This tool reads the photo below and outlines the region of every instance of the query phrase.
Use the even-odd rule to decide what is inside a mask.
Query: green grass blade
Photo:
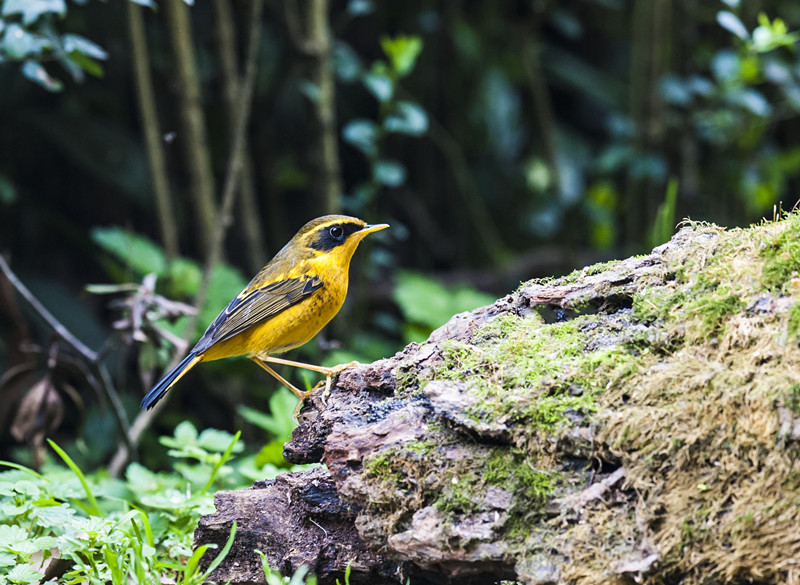
[[[86,509],[89,514],[95,516],[101,516],[97,501],[89,486],[88,481],[83,473],[77,465],[62,448],[50,439],[47,439],[49,445],[51,446],[78,478],[86,494],[89,501],[89,505]]]
[[[232,524],[230,534],[228,540],[214,560],[210,563],[208,568],[204,575],[204,581],[222,562],[227,556],[231,549],[234,542],[237,529],[237,524],[234,520]]]
[[[34,470],[22,465],[8,461],[0,460],[0,466],[4,466],[22,471],[38,478],[47,481],[44,476],[40,474]]]
[[[241,431],[237,431],[228,447],[218,462],[214,466],[212,470],[211,475],[208,481],[202,489],[200,493],[206,493],[213,483],[222,467],[229,459],[233,449],[241,436]]]

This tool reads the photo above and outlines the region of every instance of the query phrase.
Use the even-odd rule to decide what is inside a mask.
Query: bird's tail
[[[146,394],[142,400],[141,405],[142,409],[149,409],[153,407],[179,379],[203,358],[195,352],[190,352],[180,363],[167,374]]]

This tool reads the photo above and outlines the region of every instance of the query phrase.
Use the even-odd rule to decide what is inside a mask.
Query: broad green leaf
[[[113,255],[119,260],[140,275],[152,273],[162,277],[165,273],[167,266],[166,259],[163,251],[147,237],[139,235],[119,227],[95,227],[91,233],[92,240],[103,249]]]
[[[283,455],[283,451],[285,440],[273,440],[263,446],[257,455],[255,461],[256,466],[261,467],[268,465],[282,466],[286,464]]]
[[[161,437],[160,442],[164,445],[174,448],[196,444],[198,433],[196,428],[190,421],[182,421],[175,428],[173,437]]]
[[[40,581],[44,577],[44,573],[38,571],[28,564],[23,565],[19,565],[15,567],[4,576],[8,582],[15,584],[28,584]]]
[[[741,61],[740,57],[733,51],[728,49],[724,49],[716,53],[712,59],[711,66],[711,70],[718,81],[733,81],[737,79],[740,73]]]
[[[209,428],[202,431],[198,438],[198,445],[202,448],[210,452],[217,452],[221,453],[226,451],[230,445],[234,437],[232,434],[221,430]],[[233,452],[241,452],[245,446],[241,442],[237,442],[233,448]]]
[[[397,278],[397,285],[394,292],[394,298],[407,320],[426,327],[430,330],[443,324],[455,314],[473,309],[493,302],[494,298],[490,295],[465,286],[457,287],[446,287],[435,280],[422,274],[409,271],[401,271]]]
[[[269,433],[277,439],[286,440],[290,438],[295,425],[291,414],[298,400],[287,388],[281,388],[272,395],[269,400],[270,413],[265,413],[246,406],[240,406],[237,410],[239,414],[249,422],[259,427]]]
[[[174,298],[183,297],[194,297],[198,292],[202,279],[202,271],[197,262],[183,257],[177,257],[169,266],[168,271],[170,288],[169,286],[170,296]]]
[[[6,548],[17,551],[16,546],[30,539],[27,531],[20,527],[15,525],[10,525],[0,524],[0,548]]]

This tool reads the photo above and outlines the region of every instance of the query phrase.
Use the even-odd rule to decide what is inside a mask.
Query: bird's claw
[[[325,381],[320,381],[311,389],[300,394],[298,403],[293,412],[293,417],[296,419],[302,407],[304,400],[319,389],[324,385],[325,389],[323,395],[323,403],[326,404],[325,399],[330,396],[332,381],[332,377],[348,368],[352,367],[356,365],[360,365],[360,363],[356,361],[352,361],[346,364],[341,364],[330,368],[326,376]]]
[[[340,364],[329,369],[329,377],[333,375],[337,374],[349,368],[361,364],[357,361],[352,361],[345,364]]]

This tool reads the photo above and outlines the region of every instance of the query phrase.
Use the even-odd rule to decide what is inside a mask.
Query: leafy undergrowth
[[[126,585],[130,583],[164,583],[199,584],[204,582],[217,563],[201,571],[197,563],[209,545],[192,548],[193,534],[200,517],[214,512],[213,495],[216,490],[248,487],[253,481],[273,477],[280,471],[275,465],[259,463],[264,454],[243,456],[244,446],[237,435],[213,429],[198,432],[191,423],[185,422],[176,427],[174,435],[160,438],[174,463],[170,472],[153,472],[136,463],[129,464],[124,479],[111,479],[103,471],[85,475],[65,452],[53,442],[54,458],[39,472],[14,463],[0,462],[7,470],[0,472],[0,585],[33,583],[41,580],[69,584]],[[290,582],[265,566],[265,578],[270,585]],[[312,583],[314,578],[304,579],[305,572],[294,577],[292,584]],[[221,562],[227,552],[224,548],[211,554]],[[232,544],[236,525],[227,544]]]
[[[651,583],[780,583],[791,578],[800,550],[800,289],[800,214],[744,229],[724,230],[712,225],[690,224],[644,263],[636,259],[589,268],[546,283],[548,295],[561,287],[579,291],[554,319],[538,306],[498,312],[474,332],[438,344],[428,365],[394,371],[402,395],[429,401],[435,411],[444,386],[457,394],[464,409],[440,412],[440,423],[430,423],[423,438],[394,444],[365,459],[370,509],[383,513],[382,540],[413,528],[415,511],[431,506],[451,529],[443,529],[453,558],[465,559],[482,542],[501,543],[493,559],[515,558],[519,581],[538,583],[545,574],[573,583],[622,583],[635,576]],[[574,510],[558,501],[590,485],[595,475],[623,467],[625,482],[609,499],[593,498]],[[524,283],[515,298],[536,297],[542,283]],[[491,500],[495,510],[480,533],[466,530],[484,516]]]

